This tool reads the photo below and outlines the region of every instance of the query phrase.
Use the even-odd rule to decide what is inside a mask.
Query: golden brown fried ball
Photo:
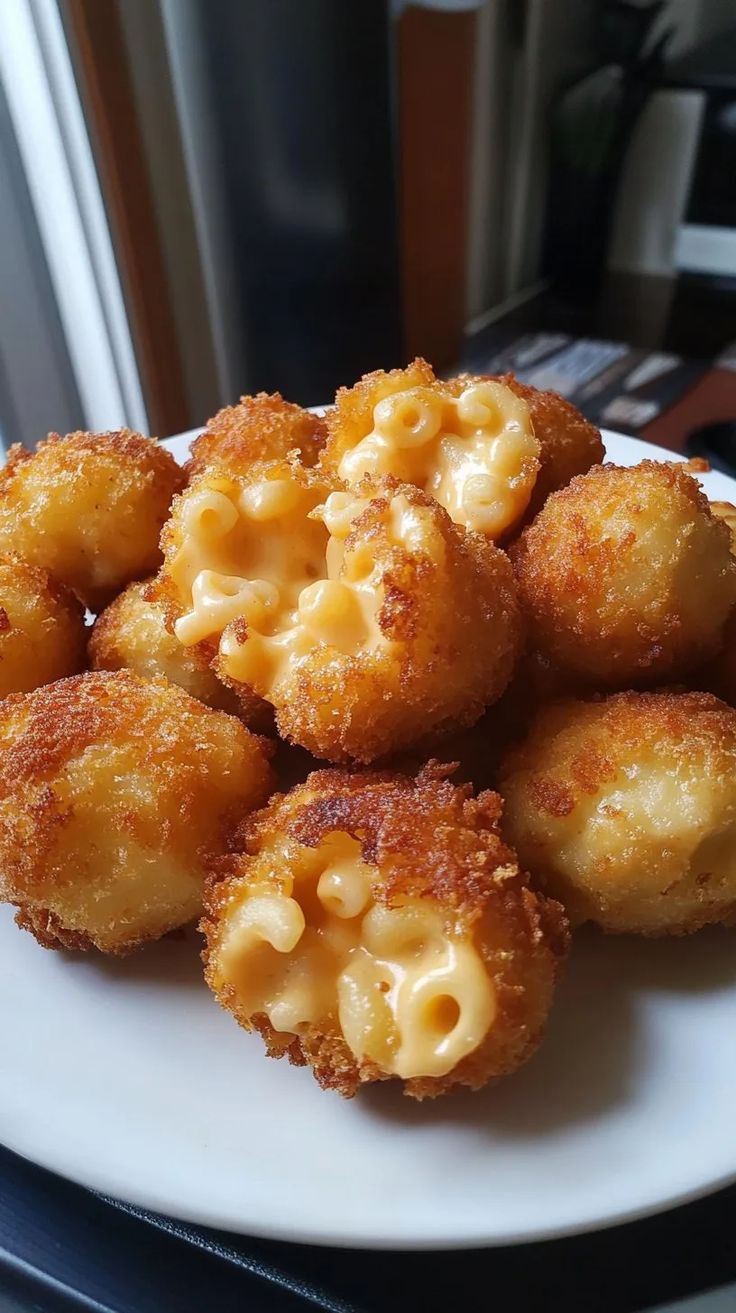
[[[460,781],[471,781],[476,789],[496,788],[499,767],[512,745],[524,737],[540,707],[564,696],[586,695],[590,690],[581,687],[580,681],[555,670],[546,659],[534,651],[524,651],[517,662],[512,680],[502,697],[485,711],[473,726],[463,729],[443,740],[442,751],[444,759],[458,763],[456,778]]]
[[[16,445],[8,454],[8,463],[0,471],[0,551],[15,551],[26,560],[45,569],[75,591],[88,608],[96,612],[129,582],[151,573],[160,563],[158,540],[174,494],[184,483],[184,475],[169,452],[152,440],[126,430],[100,434],[77,432],[63,438],[53,433],[32,453]]]
[[[558,665],[601,687],[621,687],[679,677],[718,650],[727,616],[736,599],[736,564],[730,555],[728,529],[711,512],[707,501],[694,480],[676,466],[646,461],[629,469],[610,465],[595,467],[549,498],[541,512],[511,548],[521,603],[529,621],[532,645]]]
[[[336,471],[343,457],[357,445],[371,429],[374,407],[384,399],[404,391],[420,388],[432,388],[437,381],[434,371],[427,361],[418,357],[405,368],[397,368],[389,371],[377,370],[365,375],[352,387],[341,387],[336,394],[334,407],[329,409],[325,417],[328,436],[322,462],[330,472]]]
[[[736,706],[736,609],[732,609],[724,629],[721,647],[712,659],[693,673],[688,682],[693,689],[708,690],[732,706]],[[736,507],[729,503],[720,501],[710,502],[712,512],[727,524],[731,538],[731,554],[736,557]]]
[[[550,1006],[556,974],[567,947],[567,923],[559,905],[531,891],[499,834],[500,798],[489,791],[473,799],[471,786],[456,787],[445,777],[453,769],[430,763],[415,779],[392,773],[316,772],[288,794],[278,796],[242,830],[242,851],[216,862],[204,920],[206,977],[217,998],[246,1029],[260,1032],[270,1056],[286,1056],[297,1065],[310,1065],[319,1083],[350,1098],[363,1083],[400,1077],[406,1093],[421,1100],[460,1085],[478,1088],[492,1078],[515,1070],[537,1048]]]
[[[209,709],[163,679],[146,681],[128,671],[83,674],[0,702],[0,899],[18,907],[17,923],[32,932],[42,945],[123,953],[190,921],[200,913],[206,859],[224,852],[233,828],[268,796],[271,778],[263,746],[237,719]]]
[[[199,435],[191,447],[187,473],[192,476],[208,468],[220,468],[226,473],[246,473],[254,462],[284,458],[295,449],[303,466],[314,466],[326,440],[326,425],[324,419],[282,398],[280,394],[259,393],[253,396],[242,396],[238,405],[225,407],[208,421],[206,431]]]
[[[41,569],[13,556],[0,556],[0,699],[12,693],[28,691],[46,683],[81,671],[85,664],[86,634],[82,607],[75,596]]]
[[[736,908],[736,712],[709,694],[625,692],[591,702],[565,701],[541,712],[524,743],[510,754],[501,769],[499,786],[504,798],[504,834],[519,852],[519,860],[549,893],[563,901],[573,922],[592,920],[610,932],[653,935],[680,934],[731,918]]]
[[[434,500],[414,487],[389,479],[348,492],[331,490],[315,473],[289,462],[271,462],[238,477],[210,472],[199,476],[176,502],[162,539],[166,562],[158,580],[177,638],[187,646],[218,643],[217,674],[234,687],[245,686],[274,705],[279,734],[322,758],[368,762],[473,722],[504,691],[520,645],[520,620],[509,559],[482,536],[460,531]]]
[[[710,691],[730,705],[736,707],[736,610],[732,610],[724,628],[721,648],[711,660],[700,667],[689,678],[688,683],[693,689]]]
[[[489,709],[484,717],[493,757],[497,766],[503,754],[512,743],[524,737],[536,715],[542,707],[563,698],[587,696],[595,691],[577,677],[556,667],[545,654],[529,649],[524,652],[517,663],[512,680],[499,702]]]
[[[731,540],[731,548],[732,554],[736,555],[736,506],[724,501],[710,501],[711,512],[728,525]]]
[[[539,443],[535,437],[527,403],[497,380],[467,376],[448,381],[438,381],[427,362],[417,358],[407,369],[375,372],[364,377],[352,388],[339,389],[334,408],[327,413],[329,439],[321,459],[323,468],[349,486],[357,486],[364,477],[378,478],[392,475],[404,483],[413,483],[438,500],[455,523],[497,541],[508,536],[522,520],[530,499],[539,467]]]
[[[540,510],[550,493],[566,487],[575,476],[582,474],[603,461],[605,452],[599,429],[584,417],[574,405],[556,392],[540,390],[523,383],[512,374],[505,374],[497,379],[527,403],[539,449],[540,466],[527,512],[527,519],[531,519]]]
[[[154,580],[132,584],[97,618],[91,633],[88,648],[90,668],[96,670],[129,669],[149,680],[160,674],[211,708],[237,715],[254,731],[265,732],[272,727],[272,711],[269,705],[252,696],[241,699],[219,680],[199,648],[185,648],[166,627],[164,607],[151,598],[154,593]]]

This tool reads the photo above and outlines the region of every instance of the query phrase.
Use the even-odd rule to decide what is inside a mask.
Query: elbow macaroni
[[[379,476],[391,473],[403,481],[417,484],[441,503],[455,522],[496,539],[521,518],[529,503],[539,467],[539,444],[535,436],[526,402],[501,383],[490,380],[469,383],[457,397],[440,385],[414,387],[383,398],[373,409],[373,429],[341,457],[337,474],[350,485],[367,475]]]
[[[449,932],[439,907],[417,899],[392,908],[373,901],[374,868],[362,861],[359,843],[344,833],[329,835],[316,850],[299,849],[299,858],[290,862],[291,873],[277,893],[262,894],[252,885],[229,906],[218,950],[218,966],[224,980],[235,990],[240,1006],[247,1016],[264,1015],[277,1033],[298,1034],[308,1027],[334,1019],[356,1060],[370,1060],[386,1074],[403,1078],[444,1076],[481,1044],[497,1013],[494,987],[470,935]]]
[[[383,599],[382,577],[367,543],[345,549],[354,520],[369,503],[349,493],[333,492],[319,505],[325,490],[301,483],[295,478],[264,478],[243,488],[238,482],[216,474],[193,488],[182,498],[181,544],[167,568],[184,608],[173,630],[184,647],[217,638],[222,673],[233,680],[250,685],[259,696],[273,699],[276,686],[320,643],[346,655],[360,655],[386,643],[376,619]],[[400,494],[393,496],[386,513],[391,540],[412,550],[427,550],[441,561],[444,544],[425,507],[414,507]]]

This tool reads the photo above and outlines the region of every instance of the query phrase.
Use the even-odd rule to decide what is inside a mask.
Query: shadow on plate
[[[201,958],[202,938],[192,926],[182,931],[177,931],[126,956],[105,955],[92,951],[88,954],[72,953],[65,954],[66,959],[71,966],[105,978],[124,988],[126,984],[138,986],[144,985],[163,986],[167,988],[205,988]]]
[[[419,1104],[403,1096],[396,1082],[367,1086],[357,1100],[362,1112],[412,1129],[452,1124],[497,1135],[531,1139],[600,1117],[629,1098],[647,1055],[642,999],[658,992],[704,995],[736,984],[736,935],[717,927],[687,938],[659,940],[607,937],[588,927],[576,935],[570,960],[560,983],[543,1043],[531,1060],[511,1079],[502,1079],[479,1092],[461,1091]],[[117,958],[95,954],[67,956],[74,967],[120,986],[205,990],[200,959],[201,937],[192,927],[127,957]]]
[[[655,939],[628,937],[603,939],[605,950],[619,953],[625,973],[625,983],[631,990],[677,992],[695,995],[733,987],[736,982],[736,932],[721,926],[713,926],[690,936]]]
[[[571,958],[559,987],[543,1044],[527,1064],[510,1079],[504,1078],[477,1093],[463,1091],[417,1105],[402,1095],[396,1084],[369,1087],[358,1097],[372,1115],[411,1127],[453,1123],[507,1137],[533,1138],[596,1118],[627,1100],[646,1053],[646,1038],[638,994],[657,990],[702,994],[736,983],[736,943],[728,931],[710,930],[682,941],[606,937],[588,928],[577,934]]]

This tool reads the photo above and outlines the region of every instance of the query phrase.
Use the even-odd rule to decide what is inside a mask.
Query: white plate
[[[584,934],[577,939],[542,1048],[522,1072],[476,1095],[464,1093],[419,1106],[386,1085],[367,1090],[350,1103],[319,1089],[308,1071],[264,1059],[260,1038],[246,1035],[216,1004],[202,982],[195,937],[164,942],[125,961],[47,952],[13,925],[10,908],[0,911],[0,1137],[9,1148],[87,1186],[182,1219],[284,1240],[377,1247],[442,1247],[527,1241],[591,1229],[656,1211],[710,1191],[736,1178],[736,1043],[736,951],[727,931],[709,931],[682,942],[625,941]],[[666,454],[628,438],[607,435],[608,455],[623,464]],[[714,473],[702,479],[710,495],[736,500],[736,482]]]

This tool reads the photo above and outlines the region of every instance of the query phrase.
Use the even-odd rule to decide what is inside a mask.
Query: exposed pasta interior
[[[249,485],[218,475],[207,475],[182,498],[180,545],[167,566],[184,611],[174,625],[176,636],[185,647],[213,638],[218,639],[220,671],[228,678],[249,685],[262,697],[273,698],[275,690],[320,643],[346,656],[361,656],[387,643],[377,619],[383,599],[382,573],[367,544],[346,544],[353,522],[368,503],[351,493],[329,492],[323,485],[285,473],[283,465],[277,478],[272,470]],[[412,550],[420,546],[440,560],[445,546],[426,508],[412,506],[399,492],[386,503],[385,519],[391,540]]]
[[[455,522],[496,539],[522,516],[530,500],[539,466],[539,448],[526,402],[498,381],[470,381],[458,393],[437,383],[409,388],[382,398],[373,408],[373,429],[341,456],[337,473],[347,484],[354,484],[367,474],[378,476],[393,474],[402,481],[414,483],[436,498]]]
[[[243,885],[229,904],[217,952],[219,975],[235,992],[240,1013],[265,1016],[275,1031],[296,1034],[334,1019],[356,1060],[370,1059],[385,1073],[403,1078],[443,1076],[480,1045],[497,1015],[495,990],[470,934],[448,926],[439,907],[416,898],[390,907],[373,899],[377,870],[363,861],[359,843],[347,834],[334,831],[315,850],[300,846],[289,854],[288,875],[265,892],[263,884]]]

